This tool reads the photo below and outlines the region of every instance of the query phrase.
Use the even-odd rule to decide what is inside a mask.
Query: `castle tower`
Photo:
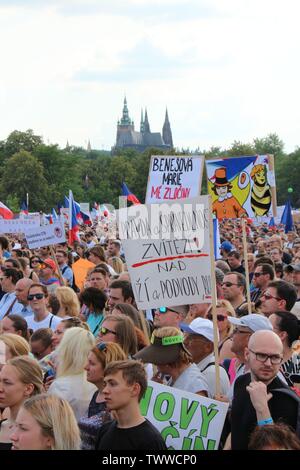
[[[148,119],[147,110],[145,107],[145,112],[144,127],[144,132],[146,132],[150,133],[150,127]]]

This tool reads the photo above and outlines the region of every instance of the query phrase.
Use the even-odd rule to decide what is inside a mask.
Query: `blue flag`
[[[291,205],[290,200],[288,200],[285,205],[285,206],[281,219],[281,224],[284,224],[285,226],[285,233],[286,233],[293,230],[293,226],[294,226],[293,222]]]

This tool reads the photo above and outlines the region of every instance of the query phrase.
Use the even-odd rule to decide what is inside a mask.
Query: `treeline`
[[[143,202],[145,197],[150,158],[152,154],[162,154],[161,150],[148,148],[143,154],[131,149],[123,150],[112,156],[110,152],[93,150],[89,151],[79,147],[69,146],[63,149],[56,145],[46,145],[40,136],[35,135],[31,129],[24,132],[14,131],[4,141],[0,141],[0,200],[15,212],[19,212],[22,201],[26,200],[26,193],[29,193],[29,210],[34,211],[38,210],[49,211],[61,201],[71,188],[75,198],[79,202],[88,202],[92,205],[96,201],[102,203],[110,203],[118,208],[118,198],[121,192],[121,184],[124,180],[133,193]],[[288,155],[284,150],[284,144],[276,134],[271,134],[264,138],[254,139],[252,143],[244,143],[236,141],[227,149],[213,147],[208,150],[204,149],[172,151],[165,154],[184,154],[201,153],[211,157],[217,157],[262,154],[269,153],[275,155],[275,164],[278,205],[285,203],[289,194],[294,207],[300,208],[300,147]],[[206,194],[206,176],[204,172],[202,194]],[[288,187],[293,188],[293,193],[288,193]]]

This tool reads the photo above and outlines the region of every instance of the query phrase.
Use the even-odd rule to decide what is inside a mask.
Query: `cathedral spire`
[[[140,128],[140,132],[143,133],[144,131],[144,122],[143,113],[143,109],[141,109],[141,115]]]
[[[88,140],[87,151],[90,152],[91,152],[92,148],[91,147],[90,140]]]
[[[147,108],[145,108],[145,112],[144,127],[144,132],[146,132],[150,133],[150,127],[148,119]]]
[[[162,135],[165,146],[166,145],[170,146],[170,148],[173,148],[173,144],[171,128],[168,115],[168,111],[166,107],[165,121],[163,126]]]
[[[121,126],[128,126],[132,125],[131,118],[130,120],[127,104],[127,100],[125,95],[124,101],[122,117],[120,123]]]

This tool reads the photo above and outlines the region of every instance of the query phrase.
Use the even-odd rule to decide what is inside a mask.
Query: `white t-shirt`
[[[197,365],[193,363],[187,369],[186,368],[172,385],[175,388],[193,393],[196,393],[200,391],[204,391],[208,392],[209,388],[206,379],[197,366]]]
[[[46,318],[41,321],[36,321],[34,315],[29,316],[25,318],[26,321],[29,328],[35,331],[41,328],[50,328],[54,331],[59,323],[62,321],[62,318],[58,317],[54,315],[49,312],[49,313]]]

